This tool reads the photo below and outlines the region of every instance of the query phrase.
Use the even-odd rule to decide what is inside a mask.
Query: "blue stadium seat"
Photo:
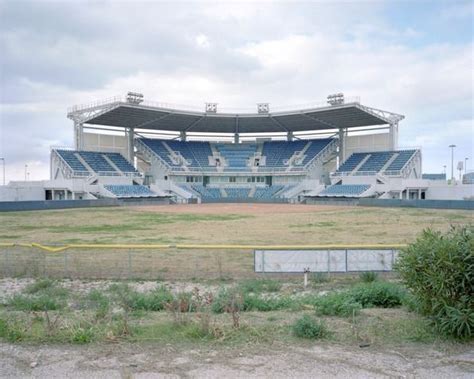
[[[119,170],[125,173],[137,173],[137,170],[131,165],[129,161],[128,161],[119,153],[103,153],[106,157],[112,161]]]
[[[75,155],[77,153],[76,151],[68,150],[57,149],[56,151],[59,155],[69,166],[73,171],[75,171],[87,173],[89,171],[88,170]]]
[[[366,185],[364,184],[360,185],[353,184],[355,185],[333,185],[328,187],[318,194],[318,196],[331,197],[359,197],[363,192],[367,191],[370,187],[370,185]]]
[[[152,191],[148,187],[141,185],[103,185],[106,189],[118,197],[124,198],[143,197],[155,197],[158,195]]]
[[[246,171],[250,170],[249,163],[250,158],[253,157],[256,152],[257,146],[256,144],[249,144],[245,143],[241,144],[223,143],[214,145],[219,152],[225,159],[228,165],[225,169],[227,171]]]

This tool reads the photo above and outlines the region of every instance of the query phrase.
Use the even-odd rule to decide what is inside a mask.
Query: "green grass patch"
[[[249,279],[243,281],[239,283],[239,287],[242,292],[247,293],[252,293],[273,292],[279,292],[282,286],[282,283],[276,280],[270,279]]]
[[[324,322],[313,317],[309,315],[305,315],[295,321],[291,326],[292,331],[295,336],[300,338],[313,339],[320,339],[328,336],[329,332]]]

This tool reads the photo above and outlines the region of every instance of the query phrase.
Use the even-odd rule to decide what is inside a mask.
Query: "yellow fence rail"
[[[36,248],[48,252],[61,252],[65,250],[72,249],[135,249],[146,250],[169,249],[175,249],[182,250],[186,249],[201,250],[325,250],[348,249],[398,249],[406,247],[408,244],[330,244],[308,245],[248,245],[226,244],[77,244],[55,245],[46,245],[32,242],[34,243],[0,243],[0,247],[17,247]]]

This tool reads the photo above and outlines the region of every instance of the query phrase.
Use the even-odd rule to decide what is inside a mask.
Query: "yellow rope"
[[[221,245],[215,244],[126,244],[71,244],[59,246],[50,246],[37,243],[0,243],[0,247],[17,247],[37,248],[49,252],[55,253],[74,248],[77,249],[169,249],[173,248],[178,249],[191,249],[202,250],[206,249],[213,250],[319,250],[372,249],[394,249],[406,247],[406,244],[336,244],[314,245],[239,245],[225,244]]]

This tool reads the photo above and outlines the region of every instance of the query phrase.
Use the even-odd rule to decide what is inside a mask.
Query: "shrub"
[[[270,279],[251,279],[243,281],[238,285],[242,292],[247,293],[275,292],[277,292],[281,289],[282,285],[279,281],[274,280]]]
[[[359,276],[360,280],[365,283],[370,283],[376,281],[378,278],[378,274],[374,272],[363,272],[359,274]]]
[[[115,299],[121,306],[127,310],[135,310],[158,311],[164,310],[167,304],[171,303],[174,298],[170,290],[163,286],[160,287],[150,292],[144,293],[140,293],[131,289],[128,285],[124,284],[110,286],[109,290],[113,293]]]
[[[57,285],[56,284],[53,280],[47,278],[45,279],[41,279],[37,280],[33,283],[29,284],[25,289],[24,292],[28,294],[35,294],[37,293],[53,287]]]
[[[314,302],[317,314],[321,315],[338,316],[351,316],[358,313],[362,307],[362,305],[354,300],[347,291],[345,292],[328,294],[315,299]]]
[[[244,295],[243,300],[243,310],[246,311],[262,311],[260,312],[272,311],[290,308],[294,302],[290,297],[279,297],[265,298],[260,296],[250,295]]]
[[[397,262],[396,268],[405,284],[410,290],[417,303],[419,312],[430,317],[443,332],[458,338],[468,338],[473,336],[474,332],[474,225],[453,228],[445,234],[431,230],[425,230],[417,240],[401,251]]]
[[[7,304],[17,310],[24,311],[40,311],[57,310],[62,309],[65,305],[65,303],[59,299],[56,299],[51,296],[45,295],[35,296],[19,295],[17,294],[12,297]]]
[[[350,290],[350,296],[355,302],[360,303],[363,308],[376,307],[389,308],[396,307],[401,305],[405,296],[405,291],[398,285],[386,282],[372,282],[374,283],[361,284]]]
[[[222,313],[230,311],[237,312],[244,310],[243,295],[238,289],[232,288],[231,289],[221,288],[214,299],[211,306],[211,310],[215,313]]]
[[[330,278],[328,274],[327,273],[317,272],[312,274],[311,273],[310,282],[310,283],[314,284],[318,284],[325,283],[329,282]]]
[[[300,338],[315,339],[325,338],[328,334],[328,330],[326,326],[323,322],[316,319],[308,315],[304,315],[304,316],[297,320],[292,326],[292,330],[294,335]]]
[[[86,344],[92,342],[95,336],[93,329],[89,327],[83,328],[84,327],[79,327],[72,333],[71,340],[72,343],[81,344]]]

